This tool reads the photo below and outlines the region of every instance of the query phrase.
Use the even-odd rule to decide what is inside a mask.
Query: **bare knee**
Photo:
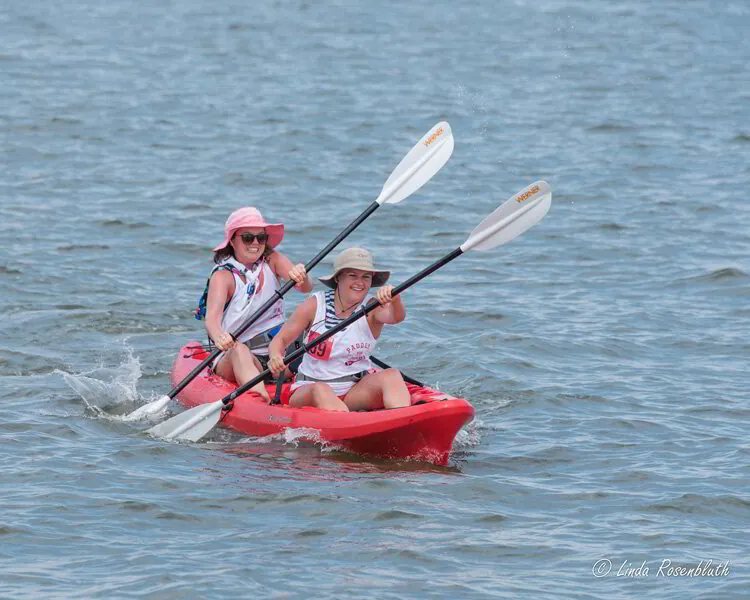
[[[411,404],[410,394],[400,371],[396,369],[390,368],[383,372],[384,379],[383,382],[383,403],[385,408],[400,408],[408,406]]]
[[[388,368],[382,372],[387,381],[391,383],[404,383],[403,377],[401,373],[398,369],[392,368]]]
[[[398,369],[390,368],[382,371],[381,388],[383,391],[408,393],[408,389],[401,373]]]
[[[245,370],[250,369],[259,373],[263,370],[258,359],[255,356],[244,344],[238,344],[231,350],[232,354],[232,363],[235,369],[241,369]]]
[[[312,384],[311,388],[311,394],[317,405],[318,404],[323,403],[331,399],[336,397],[331,388],[326,384],[318,382]]]
[[[250,351],[245,344],[236,344],[231,350],[231,355],[233,359],[237,360],[248,359],[252,358]]]
[[[326,410],[341,411],[345,412],[349,410],[347,406],[336,396],[331,387],[324,383],[317,382],[312,385],[311,393],[314,400],[314,404],[319,408]]]

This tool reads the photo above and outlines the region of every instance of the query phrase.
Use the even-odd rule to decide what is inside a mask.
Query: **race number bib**
[[[313,358],[326,361],[329,360],[332,349],[332,340],[330,338],[308,350],[308,354]],[[318,332],[311,331],[308,335],[307,342],[310,343],[320,336]]]

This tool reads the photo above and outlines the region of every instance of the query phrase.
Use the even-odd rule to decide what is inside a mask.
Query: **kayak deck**
[[[224,415],[220,424],[245,434],[260,437],[281,433],[287,429],[304,430],[297,438],[315,442],[323,442],[358,454],[390,458],[420,460],[438,464],[446,464],[456,435],[461,428],[474,417],[474,408],[464,399],[456,398],[434,389],[407,384],[411,397],[412,406],[396,409],[353,412],[341,412],[327,411],[312,407],[294,408],[283,404],[270,406],[255,392],[246,392],[235,399],[233,408]],[[183,389],[177,399],[188,408],[217,401],[234,391],[237,386],[206,370]],[[199,342],[191,342],[181,349],[175,360],[172,371],[172,384],[176,385],[209,354]],[[284,383],[282,391],[282,403],[289,398],[291,383]],[[269,396],[274,397],[276,385],[267,385]]]

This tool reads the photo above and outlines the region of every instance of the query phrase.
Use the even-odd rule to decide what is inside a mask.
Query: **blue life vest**
[[[211,277],[217,272],[223,270],[229,271],[239,276],[243,275],[234,265],[228,264],[222,264],[216,266],[211,272],[207,280],[204,291],[199,299],[197,308],[192,312],[198,321],[205,319],[207,307],[207,301],[209,285]],[[226,309],[231,300],[225,303],[224,309]]]

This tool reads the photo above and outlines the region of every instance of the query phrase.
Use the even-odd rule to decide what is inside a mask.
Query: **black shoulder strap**
[[[284,382],[285,382],[285,372],[283,372],[277,380],[275,394],[270,403],[272,405],[277,405],[281,403],[281,394]]]
[[[223,264],[214,268],[208,278],[203,292],[198,302],[198,307],[192,312],[197,320],[202,320],[206,317],[208,291],[211,277],[218,271],[227,270],[242,277],[242,273],[237,268],[230,264]],[[225,311],[231,301],[231,300],[225,303],[224,309]]]
[[[271,401],[271,405],[281,404],[281,396],[282,388],[286,378],[285,376],[286,370],[278,379],[276,383],[276,389],[274,397]],[[303,359],[303,356],[301,356],[288,365],[288,368],[294,376],[298,371],[299,367]],[[300,348],[303,346],[304,332],[294,341],[295,350]]]

